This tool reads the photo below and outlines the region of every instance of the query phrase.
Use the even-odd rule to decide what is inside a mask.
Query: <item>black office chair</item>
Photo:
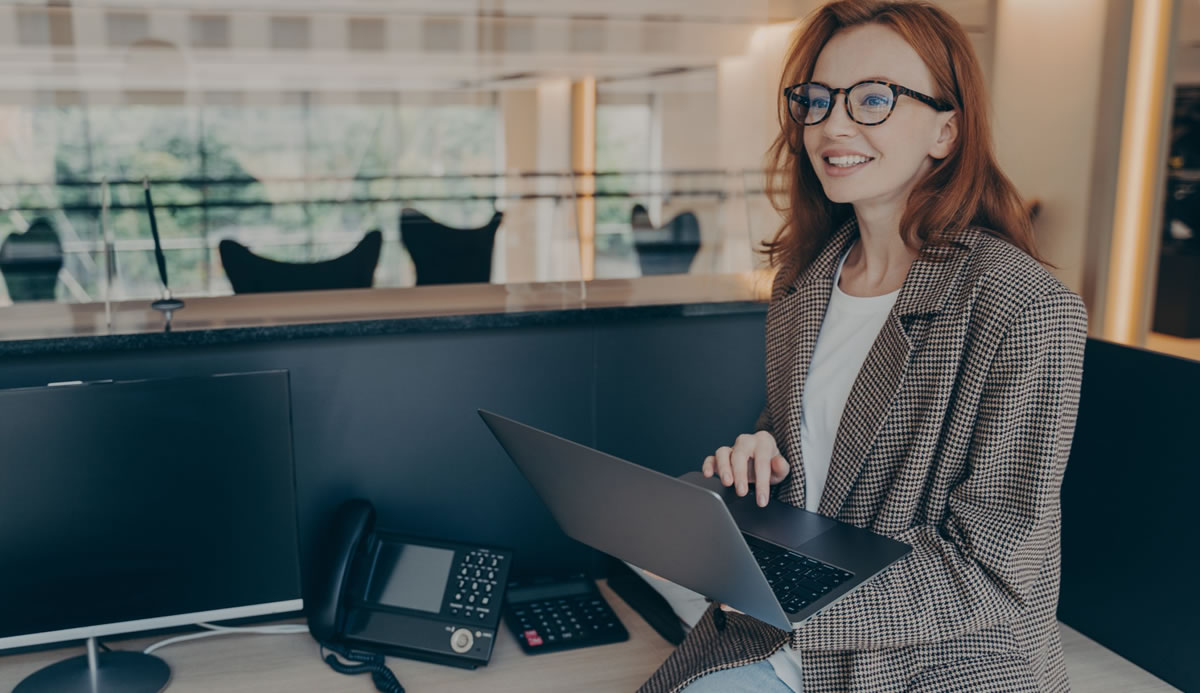
[[[63,250],[57,234],[48,220],[39,218],[32,223],[24,233],[11,233],[0,246],[0,269],[3,273],[8,292],[12,302],[27,301],[54,300],[59,273],[64,263]]]
[[[653,230],[654,227],[650,217],[648,209],[640,203],[635,203],[631,212],[631,228],[635,231]]]
[[[402,242],[413,260],[416,270],[416,285],[489,282],[495,234],[503,218],[503,212],[496,211],[488,223],[478,228],[464,229],[446,226],[414,209],[406,208],[401,211],[400,226]]]
[[[271,292],[367,288],[372,286],[374,273],[381,251],[382,235],[379,230],[368,231],[355,248],[344,255],[330,260],[311,263],[284,262],[261,257],[237,241],[227,239],[220,241],[219,250],[222,264],[236,294]]]
[[[661,227],[654,229],[644,207],[635,204],[631,220],[635,248],[642,274],[647,275],[687,273],[701,245],[699,225],[696,215],[689,211],[680,213]]]

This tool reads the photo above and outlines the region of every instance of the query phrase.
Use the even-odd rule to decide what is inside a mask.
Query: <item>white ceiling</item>
[[[425,0],[62,0],[63,9],[47,10],[47,0],[0,0],[0,92],[63,90],[115,91],[177,89],[211,91],[302,90],[359,92],[524,87],[542,79],[590,75],[608,79],[674,82],[685,90],[708,82],[704,73],[724,57],[744,55],[756,27],[809,13],[821,0],[604,0]],[[977,36],[987,34],[993,0],[942,0],[938,2]],[[1200,0],[1181,0],[1179,59],[1189,61],[1200,55]],[[147,37],[169,43],[165,50],[130,46]],[[214,45],[205,45],[209,30],[221,39]]]

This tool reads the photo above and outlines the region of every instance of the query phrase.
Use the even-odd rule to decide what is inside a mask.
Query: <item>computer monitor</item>
[[[205,622],[296,611],[302,609],[288,372],[272,372],[118,382],[104,381],[0,391],[0,590],[4,603],[0,625],[0,650],[88,638],[91,656],[60,662],[27,678],[17,690],[162,690],[170,671],[158,657],[129,652],[95,653],[94,638]],[[99,686],[91,684],[98,668]]]

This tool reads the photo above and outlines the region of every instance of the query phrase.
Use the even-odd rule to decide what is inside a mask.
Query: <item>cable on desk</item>
[[[370,673],[376,689],[382,693],[405,693],[405,690],[393,673],[386,665],[384,657],[380,654],[350,649],[335,645],[319,643],[321,657],[331,668],[340,673],[350,675]],[[352,663],[339,662],[338,656],[342,657]],[[326,649],[331,650],[329,655],[324,654]]]
[[[143,650],[143,654],[150,654],[159,649],[166,646],[192,640],[222,635],[237,634],[265,634],[274,635],[304,633],[308,632],[307,626],[300,624],[282,624],[248,627],[230,627],[204,623],[195,624],[207,630],[197,633],[193,633],[177,636],[152,644]]]

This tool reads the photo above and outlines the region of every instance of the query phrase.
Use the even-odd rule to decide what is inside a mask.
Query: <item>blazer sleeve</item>
[[[903,647],[952,639],[1007,621],[1026,603],[1048,561],[1059,561],[1060,506],[1059,492],[1075,426],[1088,317],[1079,297],[1061,288],[1030,302],[1006,331],[986,373],[964,479],[949,492],[946,519],[936,525],[918,525],[894,538],[913,545],[913,552],[878,577],[792,632],[792,647],[807,650],[870,650]]]

